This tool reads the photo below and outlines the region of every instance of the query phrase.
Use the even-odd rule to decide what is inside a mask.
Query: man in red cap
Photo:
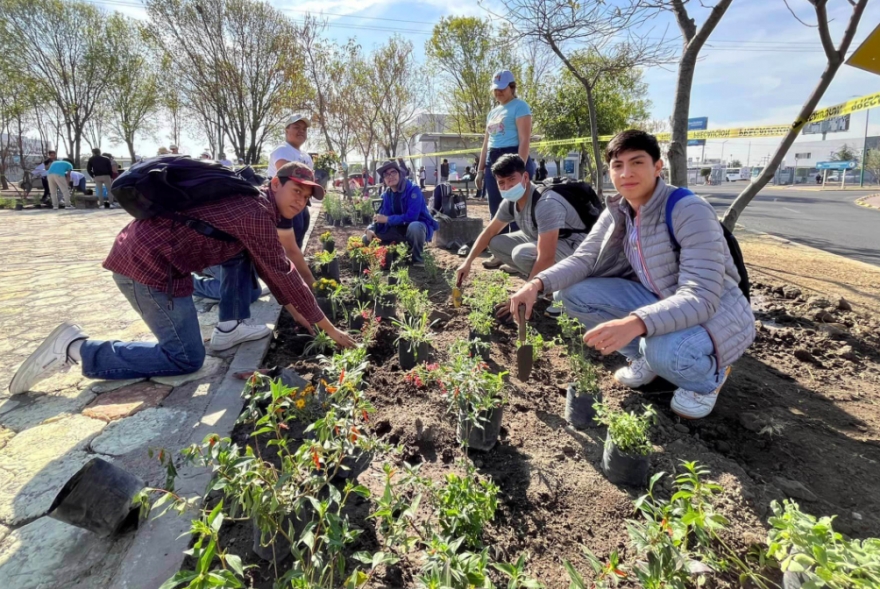
[[[252,260],[258,273],[278,300],[310,331],[313,324],[321,328],[341,347],[354,346],[354,340],[330,323],[320,310],[312,293],[286,255],[275,228],[281,218],[292,218],[301,211],[310,196],[323,197],[323,189],[315,182],[312,171],[298,162],[290,162],[279,169],[264,197],[227,198],[187,209],[186,214],[236,238],[234,242],[214,239],[165,217],[134,220],[120,232],[104,265],[111,273],[120,290],[155,335],[157,342],[92,341],[79,325],[68,322],[60,324],[19,368],[8,387],[12,394],[20,394],[70,364],[82,364],[82,374],[90,378],[111,379],[147,378],[193,373],[203,365],[205,354],[197,313],[192,299],[193,285],[192,273],[223,262],[246,251]]]

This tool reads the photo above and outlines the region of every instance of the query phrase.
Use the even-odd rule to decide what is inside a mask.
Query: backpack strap
[[[676,204],[681,200],[689,196],[694,196],[694,193],[684,187],[679,187],[668,196],[665,206],[665,221],[671,241],[675,250],[679,250],[680,246],[674,234],[672,219],[673,210]]]

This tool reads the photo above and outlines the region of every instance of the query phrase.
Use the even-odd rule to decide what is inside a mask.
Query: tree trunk
[[[698,52],[685,49],[679,62],[679,68],[672,120],[672,136],[667,154],[667,158],[670,168],[670,183],[675,186],[682,187],[687,187],[688,183],[687,168],[687,143],[689,111],[691,92]]]
[[[135,164],[135,156],[133,144],[133,140],[129,138],[126,138],[125,141],[128,148],[129,153],[131,160],[131,164]]]
[[[591,134],[595,174],[594,187],[599,198],[603,199],[603,157],[599,146],[598,135],[598,125],[592,86],[588,84],[584,84],[587,94],[590,119]]]
[[[745,208],[774,175],[787,152],[814,111],[840,67],[843,63],[868,0],[858,0],[854,8],[838,49],[833,46],[828,28],[829,21],[824,3],[815,5],[821,41],[827,57],[827,64],[816,87],[802,108],[795,121],[761,174],[740,193],[725,213],[722,222],[732,233],[738,219]]]
[[[802,130],[803,124],[792,127],[785,136],[773,156],[757,178],[750,183],[736,198],[724,214],[722,223],[733,233],[737,221],[745,208],[768,182],[773,178],[779,166],[790,148]],[[798,121],[806,121],[815,109],[833,79],[835,74],[842,64],[842,60],[835,64],[828,64],[819,82],[808,100],[803,106],[797,118]]]

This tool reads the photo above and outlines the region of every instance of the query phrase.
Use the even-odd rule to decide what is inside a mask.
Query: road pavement
[[[861,191],[828,191],[802,190],[770,186],[761,191],[745,210],[738,222],[748,229],[778,236],[799,243],[875,265],[880,266],[880,211],[855,204],[857,199],[868,194],[880,192],[878,188]],[[691,187],[695,192],[705,197],[722,214],[746,185],[743,181],[716,186],[703,186]]]

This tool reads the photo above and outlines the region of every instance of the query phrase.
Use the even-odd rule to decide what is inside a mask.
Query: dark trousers
[[[43,176],[45,177],[41,177],[41,181],[43,189],[43,193],[42,200],[47,201],[50,197],[50,191],[48,182],[47,177]]]
[[[194,295],[219,301],[219,321],[243,320],[250,317],[250,305],[260,297],[262,291],[257,278],[252,261],[246,252],[242,252],[221,264],[208,268],[203,276],[193,276]]]
[[[292,219],[292,228],[294,232],[296,244],[301,250],[302,248],[303,241],[310,224],[310,212],[308,206]]]

